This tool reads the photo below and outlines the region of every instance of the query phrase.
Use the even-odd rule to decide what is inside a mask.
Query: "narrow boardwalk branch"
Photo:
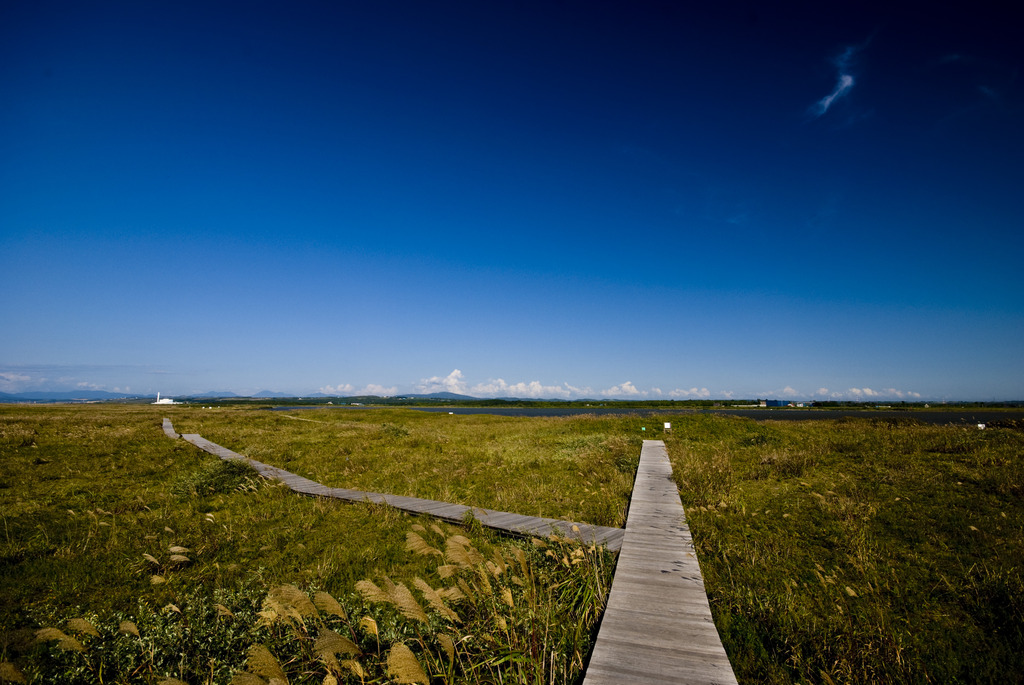
[[[370,502],[387,505],[412,513],[430,516],[461,524],[469,511],[483,526],[523,536],[543,536],[554,534],[604,546],[613,552],[619,549],[624,531],[620,529],[546,518],[526,516],[512,513],[417,498],[329,487],[279,468],[256,461],[209,441],[197,434],[182,434],[181,438],[207,452],[226,460],[238,460],[246,462],[264,477],[281,481],[295,492],[311,496],[328,497],[356,502]],[[169,419],[164,419],[164,432],[177,437]]]
[[[700,570],[664,443],[645,439],[633,491],[626,526],[608,602],[583,685],[685,683],[694,685],[733,684],[737,682],[713,621]]]

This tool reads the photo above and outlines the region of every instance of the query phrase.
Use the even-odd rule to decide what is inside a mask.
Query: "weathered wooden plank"
[[[464,519],[465,515],[471,508],[465,505],[454,504],[439,502],[431,502],[430,506],[424,507],[422,513],[436,518],[455,523],[461,523]]]
[[[713,622],[698,563],[677,490],[671,478],[671,466],[663,442],[646,440],[643,446],[616,570],[605,612],[584,680],[584,685],[687,683],[694,685],[735,685],[736,679]]]

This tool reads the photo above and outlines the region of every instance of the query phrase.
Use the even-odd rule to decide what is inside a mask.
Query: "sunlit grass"
[[[412,410],[370,410],[326,409],[284,412],[251,412],[242,423],[233,412],[194,412],[173,419],[177,431],[198,434],[259,461],[269,463],[331,486],[417,497],[531,515],[617,527],[623,526],[641,441],[636,418],[512,418],[489,415],[442,415]]]

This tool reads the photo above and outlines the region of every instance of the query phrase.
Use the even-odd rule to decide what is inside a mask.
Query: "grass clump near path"
[[[857,419],[800,422],[735,420],[727,417],[691,417],[666,440],[691,526],[716,622],[740,682],[763,683],[940,683],[1019,682],[1024,672],[1024,435],[1018,422],[990,425],[985,429]]]

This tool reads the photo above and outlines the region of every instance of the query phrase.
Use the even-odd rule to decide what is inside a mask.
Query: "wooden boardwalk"
[[[461,523],[468,511],[485,526],[521,535],[545,535],[553,533],[603,545],[619,554],[608,602],[582,685],[638,684],[736,685],[737,681],[714,624],[691,537],[664,443],[645,439],[633,489],[625,530],[533,517],[423,499],[328,487],[284,470],[255,461],[209,441],[196,434],[186,434],[179,436],[201,449],[224,459],[245,461],[265,477],[280,480],[300,494],[384,504],[403,510]],[[164,431],[171,437],[177,436],[168,419],[164,419]]]
[[[737,682],[712,618],[700,570],[664,443],[656,440],[644,440],[623,539],[607,605],[583,685],[681,683],[694,685],[733,684]]]
[[[295,492],[312,496],[327,497],[357,502],[370,502],[388,505],[407,512],[434,517],[456,523],[463,523],[468,512],[484,526],[522,536],[544,536],[555,534],[588,543],[603,545],[614,552],[619,549],[624,532],[620,529],[546,518],[526,516],[512,513],[418,498],[329,487],[279,468],[259,462],[209,441],[197,434],[182,434],[181,438],[209,453],[226,460],[237,460],[246,462],[264,477],[281,481]],[[164,418],[163,429],[168,436],[177,436],[169,420]]]

